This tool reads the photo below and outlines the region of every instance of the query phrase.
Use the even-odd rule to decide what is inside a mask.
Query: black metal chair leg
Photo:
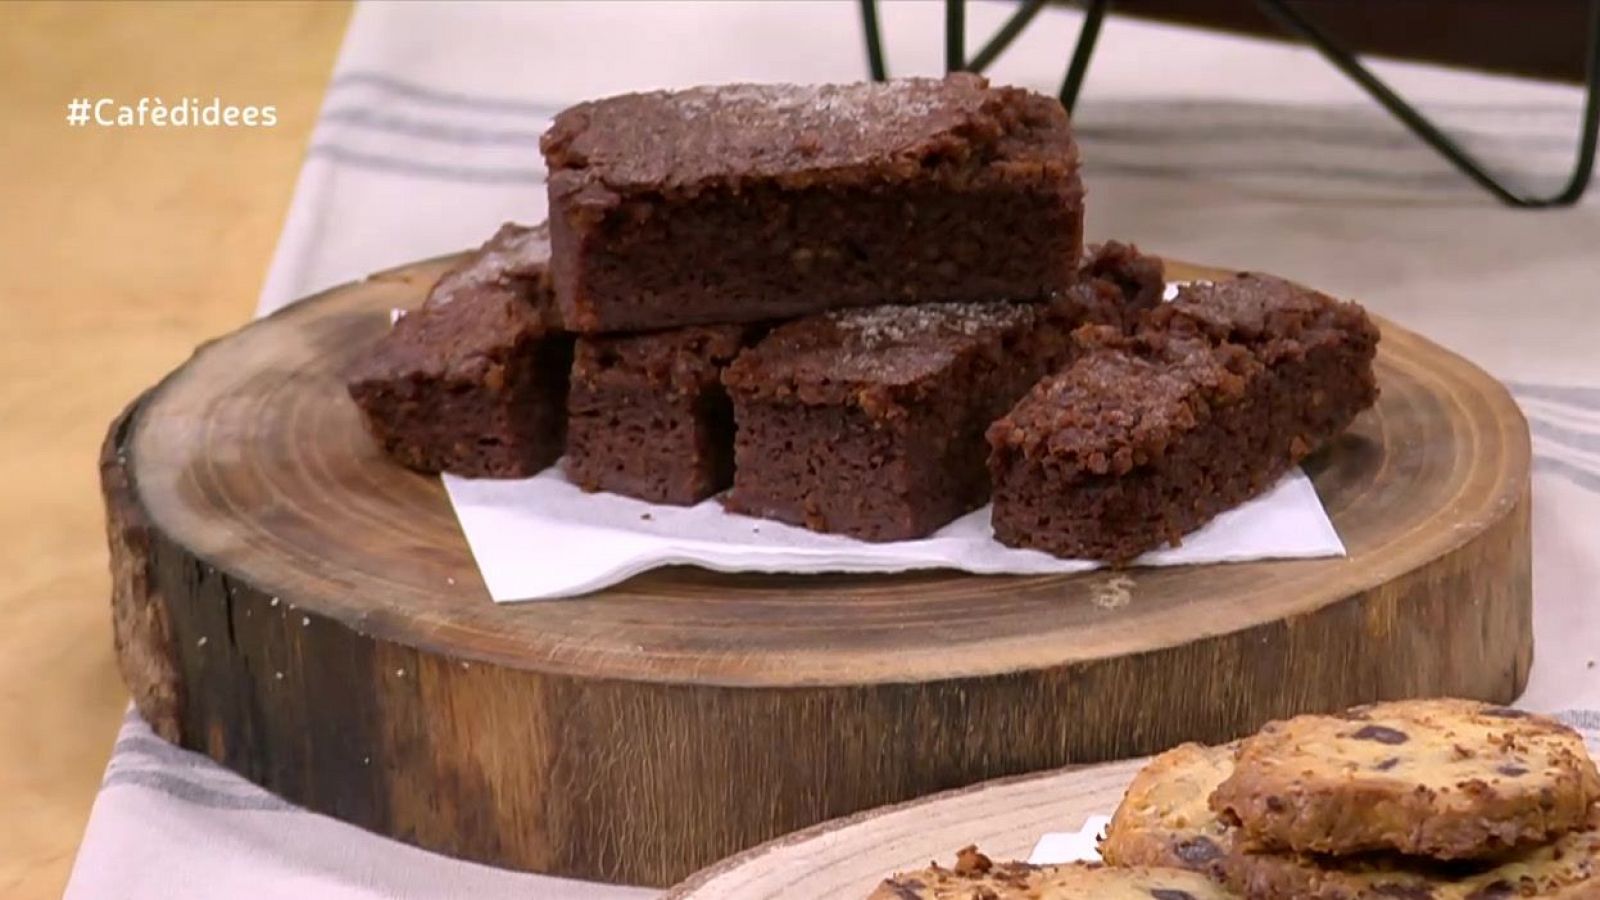
[[[945,35],[945,72],[959,71],[965,68],[965,0],[946,0],[945,7],[946,12]]]
[[[882,47],[876,0],[860,0],[860,4],[870,75],[874,81],[883,81],[887,79],[887,69]]]
[[[1518,192],[1502,183],[1474,157],[1456,143],[1364,66],[1349,49],[1289,6],[1284,0],[1257,0],[1259,8],[1282,27],[1306,41],[1333,65],[1355,82],[1422,140],[1473,181],[1505,203],[1516,207],[1535,208],[1570,206],[1582,197],[1592,177],[1600,128],[1600,0],[1590,0],[1590,30],[1588,46],[1586,99],[1575,167],[1564,187],[1551,196],[1532,196]]]
[[[1422,140],[1474,182],[1508,205],[1526,208],[1571,206],[1583,196],[1593,176],[1600,136],[1600,0],[1589,0],[1590,14],[1585,102],[1575,165],[1563,189],[1549,196],[1526,195],[1504,184],[1471,155],[1367,69],[1348,48],[1281,0],[1257,0],[1259,7],[1283,29],[1300,37],[1364,90]],[[947,70],[982,71],[1001,54],[1038,13],[1047,0],[1027,0],[969,62],[965,60],[965,31],[964,0],[946,0],[945,58]],[[1110,0],[1087,0],[1085,18],[1059,94],[1061,102],[1070,112],[1076,104]],[[876,0],[860,0],[871,77],[881,81],[887,77]]]
[[[968,71],[981,72],[999,56],[1043,8],[1048,0],[1024,0],[1014,14],[1007,20],[990,40],[971,58],[966,67]]]
[[[1045,5],[1046,0],[1024,0],[1022,5],[970,61],[965,61],[965,0],[946,0],[945,62],[947,71],[966,70],[980,72],[997,58]],[[1110,0],[1087,0],[1085,18],[1059,96],[1064,106],[1071,111],[1079,94]],[[881,81],[887,78],[876,0],[860,0],[860,5],[870,74],[874,80]]]
[[[1060,101],[1070,114],[1073,110],[1094,50],[1103,20],[1109,5],[1109,0],[1090,0],[1086,5],[1085,19],[1080,29],[1078,40],[1059,94]]]

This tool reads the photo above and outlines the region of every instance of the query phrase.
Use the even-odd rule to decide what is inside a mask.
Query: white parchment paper
[[[713,498],[692,507],[658,505],[608,493],[585,493],[567,480],[557,466],[524,480],[478,480],[444,476],[447,492],[490,593],[495,601],[551,599],[586,594],[660,566],[687,564],[725,572],[819,573],[824,572],[888,573],[944,567],[980,574],[1066,573],[1095,568],[1095,563],[1005,547],[992,538],[988,506],[958,519],[927,538],[902,542],[872,543],[729,513]],[[1181,546],[1147,554],[1139,564],[1163,565],[1338,556],[1345,551],[1308,478],[1295,469],[1266,494],[1221,515],[1185,538]]]
[[[1041,836],[1027,861],[1036,865],[1046,865],[1079,862],[1099,862],[1101,858],[1098,849],[1098,842],[1112,818],[1103,814],[1088,817],[1078,832],[1047,833]]]

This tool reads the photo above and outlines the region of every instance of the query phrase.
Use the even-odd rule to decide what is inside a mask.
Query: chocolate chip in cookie
[[[1367,725],[1350,734],[1353,739],[1375,741],[1382,744],[1397,745],[1405,743],[1409,738],[1407,734],[1400,730],[1379,725]]]

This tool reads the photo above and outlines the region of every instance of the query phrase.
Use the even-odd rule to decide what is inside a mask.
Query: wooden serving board
[[[931,861],[950,867],[958,849],[974,844],[994,860],[1026,860],[1040,837],[1047,832],[1077,832],[1091,815],[1112,815],[1144,758],[1000,779],[847,816],[787,835],[725,859],[699,872],[669,892],[663,900],[841,900],[865,897],[890,874],[925,868]]]
[[[896,576],[738,576],[681,568],[654,572],[585,599],[506,605],[490,603],[437,479],[408,472],[378,455],[341,385],[347,364],[388,326],[390,308],[415,306],[449,259],[411,265],[310,298],[214,342],[131,406],[111,429],[102,462],[112,552],[115,634],[123,673],[143,715],[166,738],[202,752],[296,803],[439,852],[516,868],[633,883],[668,885],[717,859],[817,821],[999,776],[1149,753],[1187,739],[1224,741],[1273,717],[1407,695],[1450,694],[1507,702],[1522,689],[1531,660],[1527,426],[1505,390],[1474,366],[1400,327],[1383,323],[1379,406],[1308,466],[1351,555],[1347,558],[1017,578],[926,572]],[[1173,278],[1221,277],[1215,270],[1173,264]],[[560,565],[529,547],[529,565]]]

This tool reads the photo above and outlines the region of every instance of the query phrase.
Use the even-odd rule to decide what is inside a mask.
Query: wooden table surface
[[[95,457],[108,422],[127,401],[185,359],[196,343],[234,328],[251,316],[350,9],[345,3],[96,4],[0,4],[0,281],[0,571],[0,732],[0,896],[59,897],[67,877],[127,699],[110,652],[107,556]],[[122,129],[65,125],[66,103],[79,95],[135,102],[142,94],[174,102],[184,95],[277,107],[279,124],[271,129]]]

